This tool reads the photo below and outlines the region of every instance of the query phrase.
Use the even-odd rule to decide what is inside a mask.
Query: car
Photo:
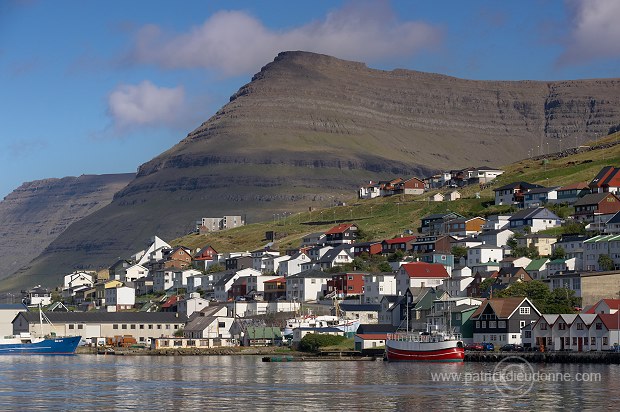
[[[482,342],[481,344],[483,347],[483,351],[494,351],[494,344],[489,342]]]
[[[518,352],[524,351],[524,350],[523,346],[516,344],[506,344],[501,347],[500,346],[500,351],[508,351],[512,352],[513,351],[520,351]]]
[[[470,351],[483,351],[484,349],[481,343],[471,343],[466,345],[465,345],[464,349]]]

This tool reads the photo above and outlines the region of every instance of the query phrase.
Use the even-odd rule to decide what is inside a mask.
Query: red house
[[[602,192],[600,193],[594,193],[586,195],[574,203],[575,212],[573,216],[575,220],[594,222],[596,216],[610,214],[614,214],[620,211],[620,199],[615,194]]]
[[[325,232],[326,238],[325,243],[329,245],[350,244],[354,242],[357,236],[358,227],[354,224],[340,224]]]
[[[387,254],[394,253],[397,249],[405,252],[409,249],[411,249],[412,245],[416,240],[416,236],[402,236],[389,239],[383,240],[381,244],[382,248],[382,253]]]
[[[613,192],[617,192],[620,188],[620,168],[615,167],[611,166],[606,166],[596,175],[589,185],[590,190],[594,193]]]
[[[364,282],[363,278],[366,273],[344,273],[333,275],[331,280],[327,280],[327,295],[335,291],[337,296],[344,297],[354,295],[361,295],[364,291]]]

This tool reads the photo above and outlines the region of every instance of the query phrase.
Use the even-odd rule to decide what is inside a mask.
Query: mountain
[[[543,151],[604,135],[620,124],[620,79],[604,79],[548,82],[536,81],[475,81],[407,70],[382,71],[367,68],[364,64],[306,52],[283,52],[234,94],[225,106],[176,145],[140,167],[136,178],[116,195],[111,204],[70,226],[27,268],[21,271],[14,284],[55,283],[46,275],[76,268],[105,266],[142,248],[153,234],[170,240],[190,231],[194,221],[204,216],[245,215],[248,222],[270,219],[276,214],[304,210],[309,207],[332,205],[367,180],[416,175],[423,176],[438,170],[472,166],[508,164],[532,151]]]
[[[36,257],[57,237],[69,226],[110,203],[114,194],[123,188],[134,178],[135,174],[116,174],[114,175],[85,175],[77,177],[67,177],[60,179],[47,179],[24,183],[3,199],[0,204],[0,279],[9,276]]]

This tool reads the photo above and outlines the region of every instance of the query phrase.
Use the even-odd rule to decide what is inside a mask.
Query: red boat
[[[421,333],[413,333],[408,332],[400,333],[388,334],[386,341],[386,359],[389,361],[419,361],[442,362],[462,362],[464,358],[464,346],[459,335],[455,335],[440,333],[431,334],[427,332]]]

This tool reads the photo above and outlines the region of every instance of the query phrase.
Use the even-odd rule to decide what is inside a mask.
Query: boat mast
[[[39,311],[39,315],[40,331],[40,335],[43,336],[43,321],[42,306],[40,301],[38,305]]]

